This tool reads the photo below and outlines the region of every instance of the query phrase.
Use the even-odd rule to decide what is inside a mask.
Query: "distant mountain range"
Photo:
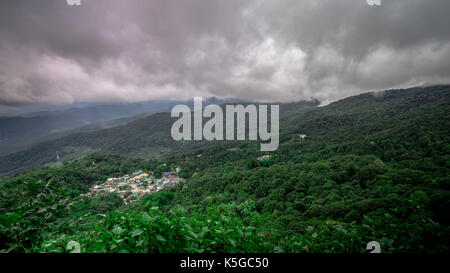
[[[26,107],[18,113],[19,109],[10,107],[11,113],[6,114],[7,107],[3,107],[3,116],[0,116],[0,155],[16,152],[24,149],[40,142],[56,139],[63,136],[79,132],[85,132],[118,126],[149,115],[154,113],[170,111],[173,106],[181,103],[191,105],[193,102],[185,101],[153,101],[137,103],[96,104],[76,103],[71,109],[67,105],[40,107]],[[215,103],[225,103],[228,101],[236,101],[236,99],[218,99],[213,97],[206,100],[206,104]]]
[[[337,139],[337,135],[341,136],[340,144],[359,135],[359,140],[367,137],[374,132],[378,132],[377,136],[389,133],[388,129],[400,121],[412,128],[419,126],[427,126],[431,123],[419,123],[417,117],[428,118],[420,114],[432,109],[435,116],[432,122],[441,122],[439,128],[449,128],[448,123],[450,96],[450,86],[432,86],[432,87],[385,91],[380,93],[367,93],[347,98],[323,107],[317,107],[320,103],[316,101],[280,104],[280,143],[288,141],[293,135],[300,134],[317,137],[324,135],[333,135],[333,139]],[[86,132],[78,132],[59,138],[41,143],[19,152],[0,157],[0,176],[11,175],[33,168],[38,168],[48,163],[55,162],[55,155],[56,151],[60,152],[63,161],[71,160],[86,154],[98,152],[123,154],[131,157],[151,159],[158,155],[175,157],[191,153],[198,153],[210,147],[214,150],[222,150],[239,144],[224,142],[200,142],[188,141],[176,142],[171,138],[170,131],[173,120],[168,112],[154,114],[119,126]],[[397,135],[401,134],[399,127],[395,128]],[[397,145],[407,145],[407,138],[405,143]]]

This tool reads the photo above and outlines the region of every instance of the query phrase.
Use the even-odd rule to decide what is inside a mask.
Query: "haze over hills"
[[[396,90],[373,93],[368,93],[341,100],[324,107],[317,108],[318,101],[282,104],[280,108],[280,141],[287,141],[291,138],[291,134],[300,133],[318,137],[322,134],[336,134],[347,128],[353,131],[359,128],[357,132],[363,138],[367,138],[372,131],[381,134],[387,131],[395,123],[396,119],[417,113],[426,109],[435,109],[445,111],[449,100],[449,86],[433,86],[424,88],[413,88],[405,90]],[[0,175],[11,175],[32,168],[36,168],[55,161],[55,154],[57,150],[61,153],[63,161],[72,160],[82,155],[95,152],[106,153],[116,153],[137,158],[153,158],[159,154],[175,157],[180,154],[209,146],[236,145],[232,142],[198,142],[192,141],[177,142],[172,140],[170,133],[171,126],[175,119],[170,118],[170,113],[157,113],[145,118],[133,121],[125,125],[106,129],[72,134],[55,140],[41,143],[23,151],[5,156],[0,158]],[[379,122],[376,128],[371,128],[368,132],[365,128],[373,119]],[[411,126],[419,126],[412,119]],[[347,138],[354,137],[348,134]]]
[[[56,151],[60,152],[63,160],[67,160],[74,159],[84,154],[93,152],[112,153],[118,153],[141,158],[152,158],[156,155],[161,153],[165,154],[177,148],[178,146],[191,145],[197,146],[199,143],[192,142],[184,143],[180,143],[172,140],[170,132],[172,124],[175,119],[172,119],[169,112],[163,112],[154,114],[146,118],[136,120],[124,125],[116,127],[88,132],[77,133],[53,140],[41,143],[23,151],[0,157],[1,175],[11,174],[31,168],[35,168],[55,161]],[[286,104],[282,106],[281,112],[292,113],[304,111],[308,110],[318,105],[317,101]],[[219,100],[208,100],[204,102],[204,106],[211,103],[222,103],[225,101]],[[192,104],[192,101],[186,105]]]
[[[74,107],[70,108],[66,105],[59,106],[35,107],[28,107],[26,112],[18,113],[14,115],[0,116],[0,155],[2,155],[22,150],[39,142],[51,140],[74,133],[90,131],[122,125],[134,120],[141,118],[154,113],[170,111],[173,106],[179,104],[192,104],[192,102],[184,101],[176,101],[162,100],[137,103],[89,104],[75,103]],[[228,101],[240,101],[237,99],[219,99],[212,97],[205,100],[205,104],[216,103],[224,103]],[[38,109],[47,109],[45,110],[35,111]]]

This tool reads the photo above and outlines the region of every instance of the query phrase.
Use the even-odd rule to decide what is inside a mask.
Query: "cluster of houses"
[[[154,177],[153,172],[145,172],[140,170],[130,175],[126,175],[122,177],[113,178],[109,178],[103,183],[93,186],[87,195],[92,196],[102,192],[117,192],[121,197],[125,203],[129,203],[143,196],[143,195],[153,193],[158,191],[165,187],[173,186],[177,184],[185,182],[185,179],[178,177],[177,173],[165,172],[163,173],[161,178]]]

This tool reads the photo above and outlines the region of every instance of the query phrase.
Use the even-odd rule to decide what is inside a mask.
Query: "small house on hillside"
[[[271,159],[271,155],[263,155],[265,156],[261,156],[256,159],[259,161],[267,161]]]

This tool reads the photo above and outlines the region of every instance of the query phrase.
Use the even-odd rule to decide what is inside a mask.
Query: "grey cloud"
[[[195,95],[244,98],[265,101],[288,101],[315,98],[328,102],[364,91],[410,86],[430,82],[450,82],[450,20],[446,14],[450,8],[450,0],[384,0],[381,7],[369,7],[364,0],[282,0],[278,1],[198,0],[129,0],[82,0],[82,7],[70,7],[62,0],[2,0],[0,4],[0,104],[7,105],[109,101],[139,101],[153,99],[188,99]]]

